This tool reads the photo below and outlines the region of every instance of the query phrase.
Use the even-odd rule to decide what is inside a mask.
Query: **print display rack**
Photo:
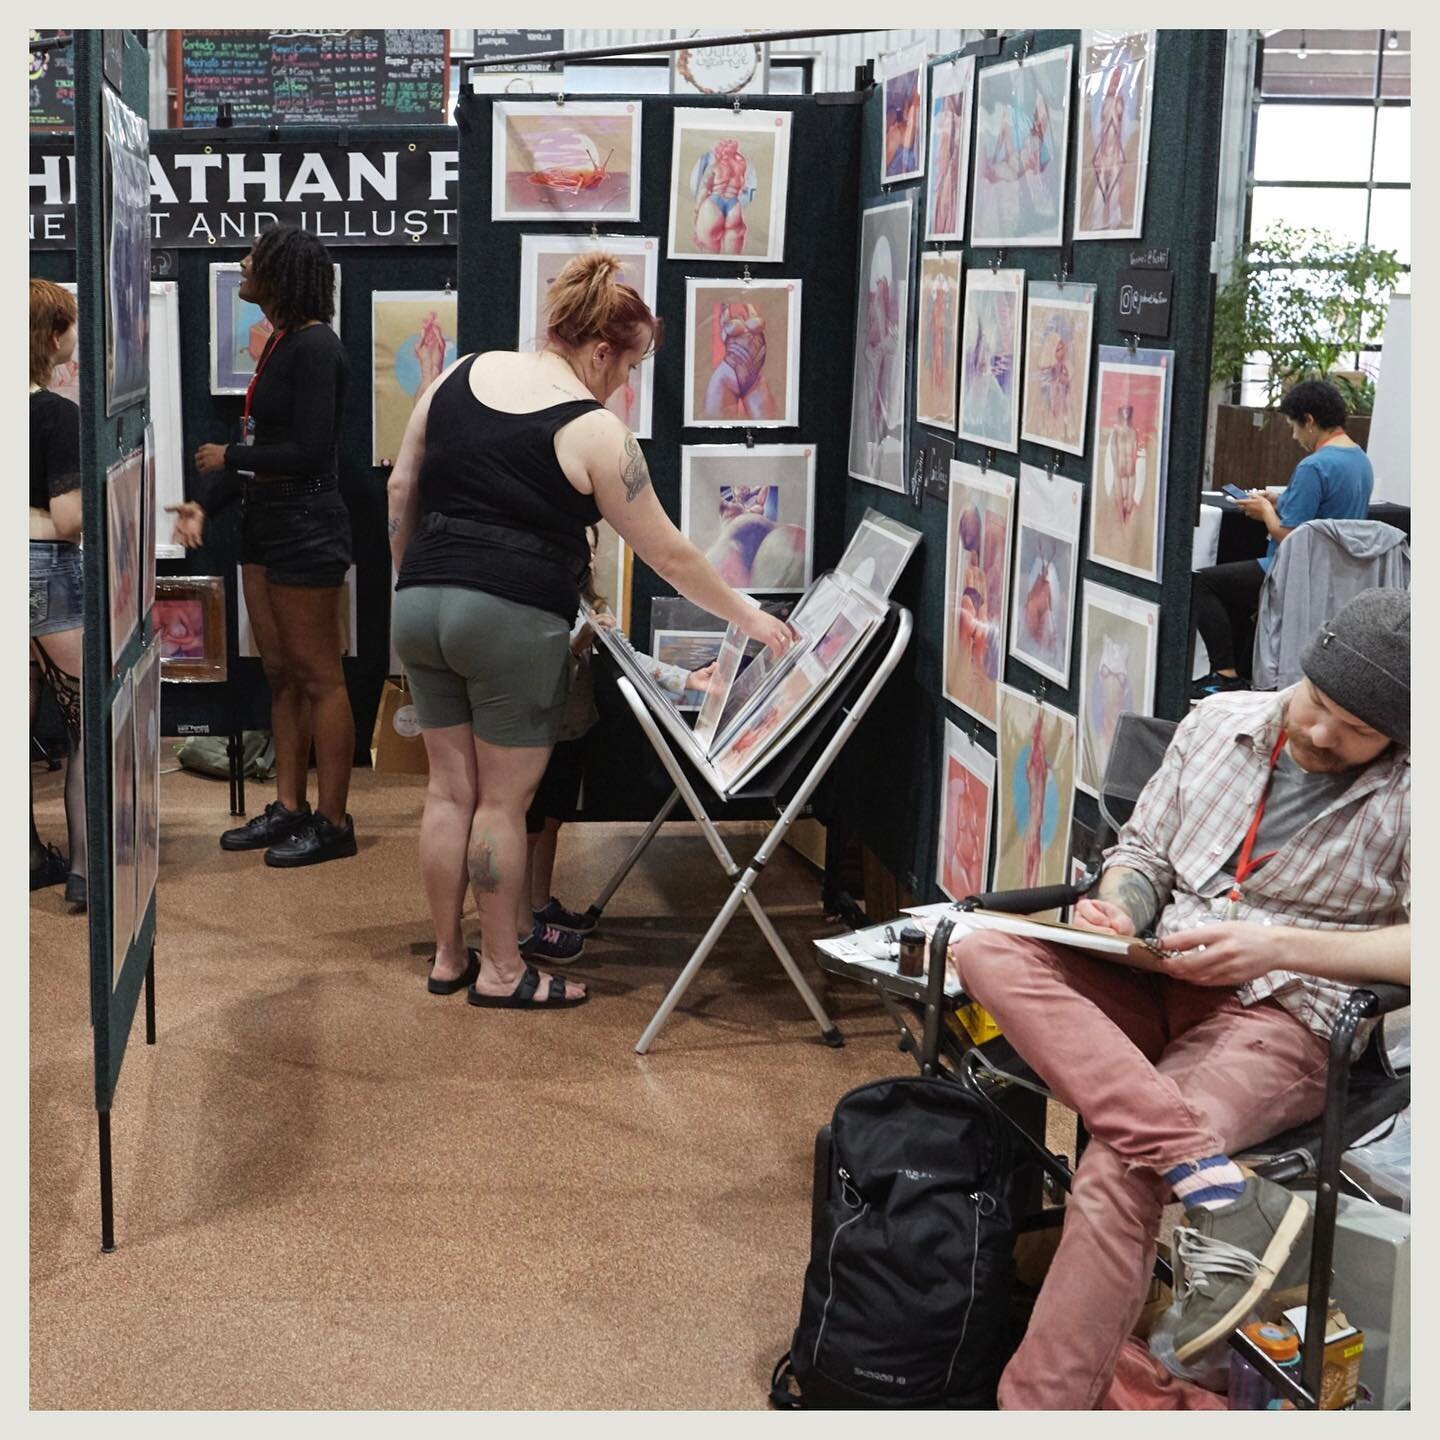
[[[644,1055],[743,903],[818,1025],[826,1045],[843,1046],[843,1036],[824,1009],[753,892],[760,875],[897,666],[908,645],[912,628],[911,614],[900,605],[871,598],[877,618],[854,646],[835,662],[834,671],[789,728],[778,732],[748,772],[730,784],[667,697],[659,690],[623,633],[599,629],[599,638],[622,671],[617,686],[675,788],[588,911],[598,918],[681,801],[697,823],[731,886],[728,896],[634,1047]],[[742,866],[735,861],[707,810],[693,776],[699,778],[719,800],[770,800],[778,815],[752,858]],[[749,715],[761,714],[769,698],[785,684],[786,670],[778,664],[746,708]],[[797,613],[814,592],[835,577],[820,576],[796,608]],[[814,654],[817,645],[801,643],[796,648]],[[787,673],[792,674],[806,659],[803,653]],[[726,753],[722,742],[715,758]]]

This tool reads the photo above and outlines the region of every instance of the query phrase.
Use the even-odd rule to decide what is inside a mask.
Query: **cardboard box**
[[[1364,1332],[1352,1324],[1332,1299],[1328,1312],[1325,1330],[1325,1353],[1322,1371],[1320,1410],[1338,1410],[1353,1407],[1358,1396],[1361,1359],[1364,1349]],[[1302,1337],[1302,1357],[1305,1329],[1306,1291],[1303,1285],[1270,1293],[1265,1304],[1265,1319],[1287,1319]]]
[[[378,772],[395,774],[428,775],[428,760],[419,724],[408,688],[402,678],[399,683],[388,679],[383,689],[376,717],[371,746],[372,766]]]

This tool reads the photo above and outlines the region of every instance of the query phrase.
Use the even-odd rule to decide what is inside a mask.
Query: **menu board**
[[[29,55],[29,126],[32,131],[73,130],[75,117],[74,64],[73,43],[43,50],[31,51]],[[33,40],[69,37],[73,32],[66,30],[31,30],[28,37]]]
[[[341,122],[390,123],[444,123],[447,118],[449,41],[444,29],[386,29],[382,30],[187,30],[178,32],[172,74],[179,73],[179,123],[183,126],[214,126],[221,103],[229,104],[234,125]]]

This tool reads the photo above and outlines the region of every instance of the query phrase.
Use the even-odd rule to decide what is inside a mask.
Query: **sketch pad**
[[[1099,955],[1132,967],[1165,974],[1164,959],[1173,953],[1150,941],[1105,934],[1062,923],[1045,921],[982,909],[964,912],[962,917],[972,928],[997,930],[1010,934],[1064,945]]]

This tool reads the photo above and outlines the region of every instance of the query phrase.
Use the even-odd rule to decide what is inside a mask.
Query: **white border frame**
[[[491,223],[546,221],[556,223],[589,224],[638,222],[640,218],[640,179],[642,171],[641,132],[642,102],[638,99],[616,102],[568,101],[563,103],[534,100],[518,101],[498,100],[492,105]],[[523,113],[536,115],[629,118],[631,125],[631,161],[629,206],[624,210],[563,211],[550,207],[510,210],[507,204],[505,162],[508,119]]]
[[[883,591],[871,586],[863,586],[887,600],[923,537],[922,532],[913,529],[871,507],[867,508],[835,568],[835,572],[844,576],[854,584],[862,585],[851,569],[847,568],[847,562],[853,566],[852,553],[863,535],[869,532],[881,533],[885,538],[904,547],[903,555],[891,574]]]
[[[249,385],[234,387],[218,385],[217,349],[218,287],[218,272],[240,272],[240,262],[211,262],[208,267],[209,279],[209,347],[210,393],[214,395],[246,395]],[[341,262],[333,260],[334,288],[334,312],[331,327],[337,337],[341,336]]]
[[[975,109],[975,57],[967,56],[932,65],[929,86],[931,114],[927,117],[927,169],[925,193],[926,216],[923,237],[925,241],[963,242],[969,215],[969,176],[973,144]],[[934,192],[939,179],[934,148],[935,136],[933,109],[935,98],[962,92],[966,95],[966,104],[962,139],[958,158],[956,194],[956,230],[938,231],[932,228]],[[963,76],[958,83],[942,83],[942,73],[948,82],[951,76]]]
[[[1068,689],[1073,651],[1074,630],[1083,558],[1080,547],[1084,487],[1082,483],[1022,462],[1020,468],[1013,542],[1013,573],[1011,583],[1008,653],[1034,671]],[[1072,556],[1068,612],[1065,616],[1063,657],[1061,667],[1053,667],[1024,649],[1021,643],[1019,619],[1022,608],[1021,531],[1026,528],[1069,544]],[[1027,493],[1043,502],[1047,513],[1027,520],[1025,501]],[[1059,525],[1066,508],[1066,495],[1073,515],[1073,527],[1068,532]]]
[[[378,454],[378,419],[376,399],[376,334],[375,315],[377,302],[404,303],[448,303],[453,301],[456,305],[456,359],[460,356],[458,337],[458,290],[417,289],[413,290],[372,290],[370,296],[371,323],[370,328],[370,402],[372,467],[380,468],[384,462]],[[386,458],[392,468],[399,458],[397,446],[397,455]],[[412,410],[418,404],[424,392],[415,395]]]
[[[692,277],[686,278],[685,366],[682,426],[686,428],[762,429],[795,428],[800,424],[799,397],[800,338],[802,283],[801,279],[725,279]],[[785,390],[782,416],[772,420],[745,418],[718,420],[695,414],[695,345],[698,302],[701,293],[707,290],[722,290],[731,294],[768,290],[790,291],[787,305],[788,319]]]
[[[1024,370],[1024,355],[1026,272],[1018,268],[992,270],[987,267],[972,265],[968,271],[957,358],[956,434],[958,438],[988,448],[1018,453]],[[964,351],[972,297],[982,292],[1001,292],[1009,290],[1016,299],[1013,341],[1015,390],[1008,441],[963,430],[965,389]]]
[[[998,759],[946,716],[944,720],[937,844],[934,877],[937,888],[952,901],[959,902],[968,897],[954,894],[944,883],[944,858],[947,852],[947,816],[948,762],[952,757],[966,771],[986,787],[988,797],[981,874],[975,893],[983,893],[989,884],[995,825],[995,781]]]
[[[1073,212],[1075,227],[1071,240],[1078,241],[1141,238],[1143,227],[1153,109],[1157,30],[1108,29],[1081,29],[1080,54],[1073,100],[1077,110],[1076,125],[1077,160],[1073,177]],[[1134,35],[1145,35],[1144,104],[1139,148],[1137,152],[1135,210],[1133,227],[1118,229],[1089,230],[1081,228],[1081,171],[1084,158],[1086,131],[1084,117],[1088,108],[1085,84],[1091,73],[1084,62],[1091,46],[1105,46],[1113,51]]]
[[[1020,390],[1021,422],[1020,439],[1043,447],[1079,456],[1084,455],[1093,357],[1095,349],[1095,311],[1098,286],[1091,283],[1031,281],[1029,285],[1025,308],[1025,341]],[[1079,367],[1082,380],[1079,439],[1075,445],[1065,444],[1051,437],[1033,433],[1026,426],[1026,402],[1033,352],[1033,323],[1034,307],[1037,300],[1051,308],[1088,310],[1090,322],[1083,367]],[[1072,290],[1087,298],[1076,299],[1070,294]],[[1071,371],[1073,378],[1077,368],[1072,362]]]
[[[768,110],[727,111],[711,107],[701,108],[677,107],[674,113],[671,176],[665,257],[671,260],[726,261],[767,264],[783,262],[789,179],[792,112]],[[677,230],[694,229],[682,222],[680,161],[682,132],[689,130],[721,130],[776,134],[769,217],[769,245],[764,253],[739,252],[733,255],[680,248],[675,244]]]
[[[970,211],[971,247],[1008,249],[1028,247],[1057,247],[1062,246],[1067,198],[1070,194],[1067,171],[1074,56],[1074,44],[1066,44],[1026,57],[1023,62],[1014,60],[980,70],[975,103],[976,175],[970,189]],[[1057,187],[1058,204],[1054,231],[1025,235],[981,235],[976,226],[976,202],[982,189],[978,166],[979,111],[983,104],[985,86],[999,77],[1021,69],[1058,64],[1062,53],[1065,72],[1063,91],[1065,102],[1064,114],[1055,121],[1052,138],[1056,141],[1060,171]]]
[[[154,431],[156,463],[156,507],[152,522],[155,528],[156,555],[164,560],[183,557],[185,547],[171,542],[174,518],[166,514],[165,507],[184,502],[184,448],[181,400],[179,326],[179,286],[173,279],[150,282],[150,381],[149,396],[151,427]]]
[[[750,593],[758,595],[804,594],[814,580],[814,530],[817,465],[817,447],[813,444],[794,443],[761,445],[681,445],[681,504],[680,531],[689,539],[692,504],[692,463],[695,458],[725,460],[806,459],[806,542],[803,583],[797,586],[775,588],[747,587]]]
[[[1149,631],[1146,657],[1147,671],[1146,682],[1137,695],[1137,713],[1153,717],[1157,677],[1158,641],[1160,605],[1088,579],[1084,583],[1080,599],[1081,619],[1081,651],[1079,675],[1076,688],[1077,700],[1077,744],[1075,778],[1076,788],[1098,799],[1098,783],[1103,780],[1103,765],[1094,788],[1085,781],[1085,745],[1086,725],[1085,707],[1089,688],[1088,659],[1090,636],[1090,610],[1096,609],[1147,627]]]
[[[948,435],[955,435],[959,420],[959,390],[961,322],[964,310],[964,271],[962,251],[922,250],[917,274],[914,384],[916,421]],[[920,408],[921,344],[924,331],[925,271],[927,262],[947,268],[952,267],[955,292],[954,323],[952,338],[954,363],[951,390],[952,415],[949,422],[942,417],[925,415]]]
[[[925,41],[920,40],[880,56],[876,63],[876,77],[882,85],[880,164],[880,182],[882,187],[906,183],[922,177],[926,169],[928,134],[928,47]],[[885,131],[888,113],[889,90],[892,81],[912,73],[917,73],[918,100],[916,150],[917,167],[913,170],[886,174]]]

